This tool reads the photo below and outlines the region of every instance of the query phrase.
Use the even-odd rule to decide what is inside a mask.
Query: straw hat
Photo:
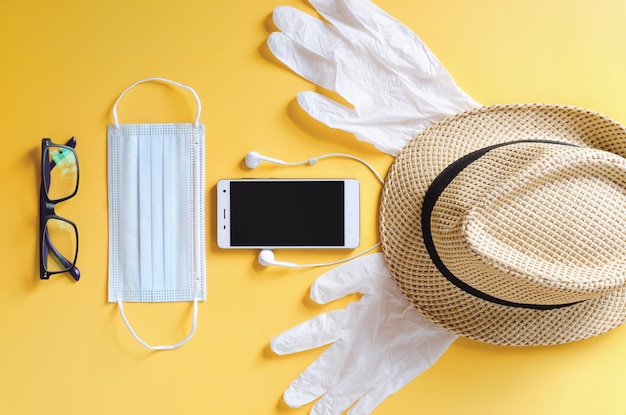
[[[416,308],[435,323],[463,336],[485,342],[506,345],[547,345],[574,341],[601,334],[626,322],[626,158],[626,128],[603,115],[572,107],[527,104],[483,107],[450,117],[421,133],[406,146],[395,161],[386,180],[380,208],[380,226],[384,255],[392,275],[403,293]]]

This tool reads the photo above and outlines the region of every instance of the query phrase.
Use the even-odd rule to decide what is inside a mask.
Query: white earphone
[[[253,169],[257,168],[260,165],[261,161],[265,161],[276,164],[283,165],[288,164],[281,160],[276,159],[264,156],[255,151],[250,151],[245,158],[245,163],[248,168]]]
[[[244,161],[247,167],[251,169],[255,169],[264,161],[278,165],[289,166],[294,166],[307,164],[314,165],[320,160],[327,158],[348,158],[359,162],[366,166],[375,176],[380,183],[384,185],[384,181],[371,165],[362,159],[349,154],[339,153],[330,153],[311,158],[303,161],[293,162],[287,162],[282,160],[269,157],[262,155],[255,151],[249,151],[245,157]],[[276,261],[273,251],[268,249],[261,250],[257,258],[259,263],[263,266],[279,266],[291,268],[296,268],[315,267],[333,265],[348,261],[364,254],[376,248],[381,243],[379,242],[369,248],[350,257],[335,261],[325,263],[307,264],[297,264],[288,262]]]
[[[323,263],[299,264],[288,262],[276,261],[275,256],[272,250],[267,249],[261,250],[257,258],[259,263],[263,266],[278,266],[290,268],[300,268],[317,267],[333,265],[338,264],[349,261],[362,255],[373,250],[381,244],[379,242],[367,249],[349,257],[334,261],[330,262]]]
[[[296,268],[300,266],[298,264],[278,261],[275,260],[275,256],[272,250],[266,249],[261,250],[258,256],[258,261],[261,265],[266,266],[280,266],[292,268]]]

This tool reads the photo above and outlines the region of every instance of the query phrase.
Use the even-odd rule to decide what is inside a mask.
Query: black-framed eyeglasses
[[[73,136],[65,145],[54,144],[49,138],[42,139],[41,164],[40,209],[40,230],[39,235],[40,257],[40,279],[48,279],[51,275],[68,272],[77,282],[80,278],[80,270],[75,266],[78,252],[78,232],[75,223],[56,214],[55,205],[71,198],[77,193],[79,180],[79,169],[78,160],[75,150],[76,140]]]

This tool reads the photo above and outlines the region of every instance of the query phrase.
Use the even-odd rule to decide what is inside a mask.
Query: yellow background
[[[266,165],[255,171],[246,170],[240,161],[252,149],[279,158],[298,160],[331,151],[347,152],[365,158],[384,174],[393,159],[343,133],[334,131],[306,117],[293,101],[297,92],[316,88],[271,58],[264,43],[273,26],[270,13],[275,6],[286,4],[314,13],[304,0],[195,1],[98,0],[1,0],[0,5],[0,178],[2,236],[0,240],[0,412],[9,414],[307,414],[309,407],[291,410],[280,401],[283,389],[321,353],[319,349],[291,356],[275,356],[268,348],[269,338],[292,326],[346,302],[319,307],[307,300],[309,285],[324,269],[292,270],[256,266],[256,251],[221,251],[215,244],[215,182],[224,177],[353,176],[362,180],[363,248],[376,242],[378,184],[362,166],[348,161],[329,161],[307,168],[283,169]],[[111,120],[111,106],[120,92],[134,81],[151,76],[166,77],[195,87],[204,105],[201,120],[206,126],[207,239],[207,301],[199,305],[199,329],[189,344],[172,352],[150,352],[137,343],[123,324],[116,305],[107,303],[107,242],[106,126]],[[492,0],[377,0],[377,4],[414,30],[436,54],[462,88],[481,103],[544,102],[584,106],[626,123],[626,3],[619,0],[530,0],[515,2]],[[601,336],[574,344],[543,348],[505,348],[459,339],[434,367],[381,404],[375,414],[626,414],[626,327]],[[47,136],[60,143],[75,134],[82,175],[78,196],[58,206],[58,213],[76,221],[80,234],[79,266],[83,277],[77,284],[65,274],[39,281],[37,248],[40,139]],[[175,89],[156,84],[137,87],[119,107],[121,122],[191,121],[195,110],[191,97]],[[127,304],[127,314],[141,335],[152,343],[175,342],[186,335],[190,322],[190,303],[174,304]],[[344,252],[283,252],[277,254],[279,260],[306,262],[341,258]]]

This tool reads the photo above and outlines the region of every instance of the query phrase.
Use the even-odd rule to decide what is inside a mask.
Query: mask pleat
[[[140,289],[143,292],[152,290],[152,234],[151,230],[152,222],[152,206],[153,202],[151,188],[151,151],[146,151],[145,154],[139,154],[139,172],[138,176],[139,194],[139,214],[137,219],[139,223],[139,250],[140,254],[139,259],[139,273]],[[140,148],[149,149],[151,136],[143,134],[139,137],[140,143]]]
[[[124,185],[119,187],[119,210],[126,213],[120,216],[120,228],[124,230],[120,232],[121,244],[125,249],[119,251],[122,275],[139,275],[140,266],[138,259],[140,255],[138,240],[139,225],[138,221],[140,196],[139,189],[139,139],[137,134],[129,134],[118,139],[120,161],[119,166],[120,173],[118,177],[123,178]],[[123,278],[119,280],[121,290],[128,292],[139,290],[138,279]]]
[[[168,200],[164,208],[165,251],[166,255],[164,263],[165,272],[169,277],[165,279],[165,289],[169,291],[182,290],[188,288],[188,283],[179,280],[182,276],[187,275],[186,264],[188,260],[186,241],[188,235],[187,212],[186,204],[188,187],[181,181],[174,181],[172,177],[186,177],[188,173],[187,168],[188,164],[185,137],[173,133],[165,142],[165,150],[170,164],[171,174],[166,176],[164,180],[164,187]]]
[[[164,272],[163,259],[167,254],[164,250],[164,206],[167,202],[167,196],[164,192],[163,185],[163,179],[165,172],[163,148],[163,135],[159,134],[154,134],[151,138],[150,146],[151,178],[151,209],[152,237],[151,241],[152,263],[152,290],[157,291],[163,291],[164,287]]]

